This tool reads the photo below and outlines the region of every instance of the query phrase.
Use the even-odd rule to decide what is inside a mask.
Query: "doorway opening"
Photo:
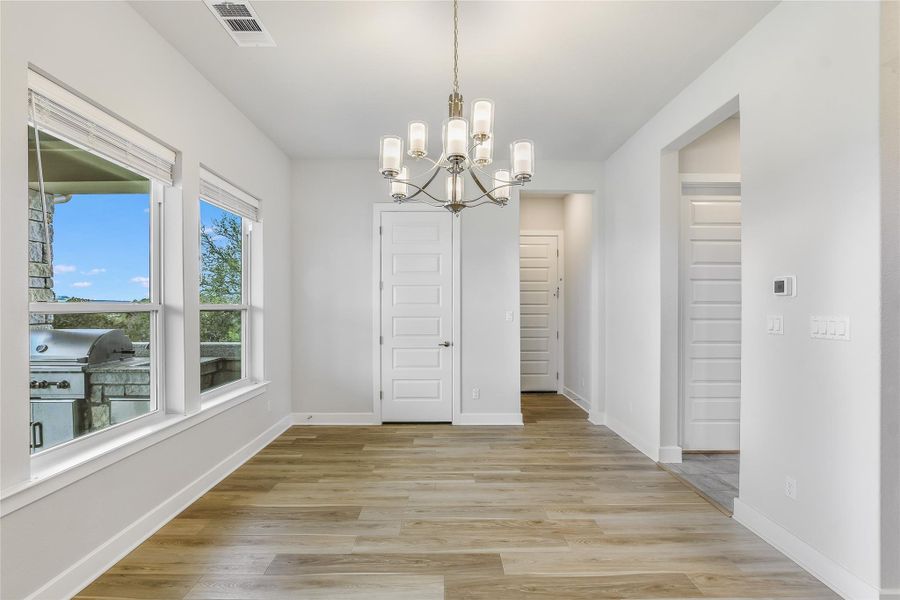
[[[678,437],[682,461],[667,467],[724,511],[731,514],[739,489],[741,372],[741,222],[740,113],[735,113],[678,151],[678,190],[669,200],[677,199],[678,247],[677,281],[677,347]]]
[[[522,394],[546,393],[561,394],[589,413],[591,409],[590,332],[590,309],[592,250],[592,215],[594,198],[592,193],[521,193],[520,198],[520,378]]]

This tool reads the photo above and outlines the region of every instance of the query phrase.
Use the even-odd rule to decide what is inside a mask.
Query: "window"
[[[159,266],[161,209],[163,186],[172,182],[174,153],[36,73],[29,71],[28,178],[28,212],[30,313],[29,317],[31,440],[33,454],[118,426],[142,416],[162,412],[158,360],[162,313]]]
[[[200,221],[200,385],[201,392],[207,392],[248,378],[250,310],[250,238],[257,215],[257,201],[209,172],[204,171],[201,176]]]
[[[154,340],[160,308],[154,254],[158,218],[153,183],[146,178],[38,129],[29,126],[29,201],[30,395],[33,451],[40,451],[157,410],[155,345]]]

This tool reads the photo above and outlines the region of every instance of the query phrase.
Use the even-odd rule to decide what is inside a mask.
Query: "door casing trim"
[[[446,213],[452,220],[451,248],[452,266],[452,312],[451,380],[452,384],[452,424],[456,425],[461,423],[461,371],[460,367],[461,345],[461,264],[460,219],[451,215],[443,208],[424,205],[400,204],[382,202],[373,204],[373,214],[372,237],[373,243],[372,262],[373,325],[372,342],[373,366],[373,388],[372,392],[374,421],[383,424],[381,403],[382,379],[381,348],[380,342],[382,313],[380,284],[381,280],[381,217],[384,212],[397,212]]]

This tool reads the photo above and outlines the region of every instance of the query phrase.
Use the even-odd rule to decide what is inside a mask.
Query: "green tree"
[[[149,342],[150,336],[150,315],[146,313],[69,313],[53,315],[53,328],[58,329],[121,329],[134,342]],[[87,301],[80,298],[69,298],[65,302],[82,302]],[[143,299],[140,303],[149,302],[149,299]]]
[[[239,304],[242,300],[242,225],[241,218],[230,213],[224,213],[221,217],[214,219],[210,227],[202,227],[200,232],[201,256],[200,302],[208,304]],[[240,312],[208,311],[200,314],[200,334],[202,342],[239,342],[241,331]]]

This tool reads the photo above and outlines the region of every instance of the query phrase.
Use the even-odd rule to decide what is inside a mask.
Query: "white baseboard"
[[[734,502],[734,511],[733,518],[802,567],[844,598],[855,600],[876,600],[887,597],[877,589],[859,578],[755,509],[736,498]]]
[[[605,413],[601,411],[589,411],[588,421],[593,424],[596,425],[606,426],[607,422]]]
[[[659,462],[673,464],[682,463],[682,448],[679,446],[664,446],[659,448],[658,455],[659,453]]]
[[[586,412],[590,414],[590,402],[582,397],[572,390],[564,386],[562,389],[562,395],[571,401],[577,406]]]
[[[519,426],[523,425],[523,422],[521,413],[461,413],[454,422],[454,425],[490,425]]]
[[[880,594],[880,600],[900,600],[900,589],[883,589]]]
[[[649,457],[655,462],[659,462],[659,449],[655,442],[652,444],[643,439],[631,429],[607,413],[606,418],[606,425],[627,442],[635,448]]]
[[[286,416],[178,492],[107,541],[29,596],[25,600],[44,600],[48,598],[71,598],[153,534],[201,496],[230,474],[285,431],[291,424],[290,418]]]
[[[293,425],[380,425],[381,422],[374,413],[316,413],[300,412],[302,413],[292,413]]]

